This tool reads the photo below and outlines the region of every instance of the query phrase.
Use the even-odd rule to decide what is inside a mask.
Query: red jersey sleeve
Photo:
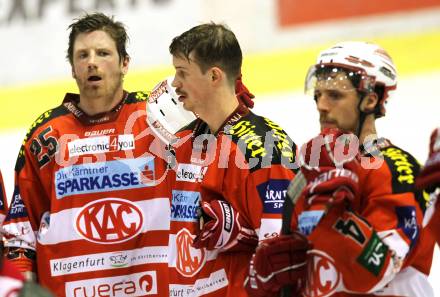
[[[7,247],[21,247],[35,249],[35,234],[39,227],[41,218],[44,212],[48,210],[50,202],[48,197],[44,194],[51,191],[50,169],[54,162],[53,156],[54,156],[58,146],[54,136],[56,134],[49,122],[55,110],[51,110],[41,115],[31,127],[23,143],[18,156],[15,167],[15,180],[14,191],[7,217],[4,223],[4,228],[7,232]]]
[[[57,150],[58,146],[56,131],[51,127],[50,120],[61,110],[57,109],[53,109],[46,112],[37,119],[30,128],[24,140],[17,159],[15,167],[15,179],[14,190],[9,210],[5,219],[3,227],[6,241],[5,246],[8,248],[21,248],[35,251],[36,247],[36,236],[44,213],[49,211],[50,199],[46,194],[51,191],[51,176],[50,171],[54,162],[54,156]],[[29,271],[33,270],[34,264],[30,262],[28,258],[18,257],[11,260],[23,271]]]

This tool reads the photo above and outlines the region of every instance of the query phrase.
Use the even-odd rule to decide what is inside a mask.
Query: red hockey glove
[[[345,134],[341,131],[337,129],[325,129],[319,135],[308,142],[301,150],[302,163],[301,169],[308,183],[303,192],[307,205],[318,204],[323,203],[329,206],[349,200],[353,200],[358,194],[359,190],[358,185],[358,175],[360,168],[358,149],[359,145],[357,139],[353,134]]]
[[[440,128],[437,128],[432,132],[430,141],[429,156],[426,162],[424,167],[419,176],[416,180],[416,187],[420,189],[425,189],[429,192],[434,192],[435,188],[440,187]]]
[[[28,280],[35,280],[36,276],[36,254],[34,250],[24,248],[12,247],[7,247],[4,251],[4,255],[6,259],[10,261],[24,276]]]
[[[0,267],[0,283],[1,285],[0,290],[1,296],[19,296],[19,292],[21,289],[25,280],[22,274],[18,271],[16,267],[7,260],[5,260]]]
[[[243,84],[242,80],[242,76],[240,73],[240,75],[236,81],[235,90],[235,91],[237,98],[249,108],[253,108],[254,107],[254,103],[252,99],[256,97],[247,89],[247,87]]]
[[[217,249],[221,249],[221,251],[227,251],[254,250],[258,243],[258,237],[255,231],[248,226],[236,210],[227,202],[220,200],[214,200],[210,202],[202,202],[201,208],[204,222],[200,232],[193,241],[193,246],[196,248],[200,248],[204,247],[209,250]]]
[[[249,271],[249,275],[245,282],[245,287],[249,295],[258,297],[269,296],[275,296],[278,291],[285,285],[293,285],[293,291],[299,291],[306,278],[307,264],[307,251],[313,248],[305,236],[296,231],[288,235],[282,235],[264,241],[260,244],[252,258]]]

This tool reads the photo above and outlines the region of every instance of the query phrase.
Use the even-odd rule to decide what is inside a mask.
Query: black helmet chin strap
[[[357,106],[359,113],[359,119],[356,135],[360,142],[360,135],[362,131],[363,127],[365,121],[367,116],[374,113],[376,111],[374,110],[367,112],[361,110],[361,105],[366,96],[365,94],[363,97],[362,95]]]

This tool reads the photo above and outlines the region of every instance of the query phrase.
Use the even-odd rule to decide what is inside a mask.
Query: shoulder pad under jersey
[[[423,212],[425,212],[427,201],[423,192],[415,189],[415,179],[419,174],[421,167],[417,160],[409,153],[393,145],[390,145],[385,147],[380,148],[381,155],[383,156],[387,166],[389,169],[392,176],[392,187],[393,193],[398,193],[413,192]]]
[[[25,162],[24,151],[24,147],[26,143],[33,135],[39,128],[43,126],[50,121],[58,117],[68,114],[70,112],[62,105],[57,107],[49,110],[41,114],[32,124],[29,128],[23,141],[21,146],[16,164],[15,170],[18,172],[23,168]]]
[[[146,101],[148,100],[150,94],[149,92],[137,91],[136,92],[132,92],[128,93],[126,100],[125,98],[125,103],[129,104],[134,103]]]
[[[283,129],[277,124],[267,118],[256,115],[252,112],[237,121],[225,130],[225,134],[231,137],[233,142],[236,143],[239,148],[243,153],[247,162],[254,162],[250,159],[258,159],[257,165],[252,167],[252,171],[273,164],[290,163],[291,166],[295,161],[296,153],[296,145]]]

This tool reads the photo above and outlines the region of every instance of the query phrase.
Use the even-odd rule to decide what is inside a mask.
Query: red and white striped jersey
[[[146,120],[146,93],[133,93],[125,93],[121,103],[110,112],[91,117],[87,116],[77,105],[79,95],[67,94],[62,105],[41,115],[31,127],[20,151],[15,170],[15,189],[11,205],[3,227],[7,233],[7,247],[20,247],[36,251],[36,263],[38,282],[58,296],[168,296],[168,238],[170,209],[169,205],[170,193],[166,178],[167,164],[161,157],[161,143],[149,132]]]
[[[177,164],[175,169],[175,182],[172,190],[170,236],[170,296],[199,296],[220,297],[229,296],[234,297],[247,296],[243,284],[248,273],[249,261],[256,247],[251,247],[244,251],[226,251],[199,249],[192,247],[193,240],[200,230],[197,212],[200,200],[209,202],[217,199],[227,201],[259,236],[260,240],[277,235],[281,227],[281,212],[288,184],[294,175],[293,171],[282,165],[283,160],[292,165],[296,155],[296,146],[282,128],[270,120],[254,114],[244,107],[239,107],[225,122],[226,129],[220,128],[217,135],[211,134],[205,123],[197,119],[178,135],[183,138],[190,137],[184,144],[176,149]]]

